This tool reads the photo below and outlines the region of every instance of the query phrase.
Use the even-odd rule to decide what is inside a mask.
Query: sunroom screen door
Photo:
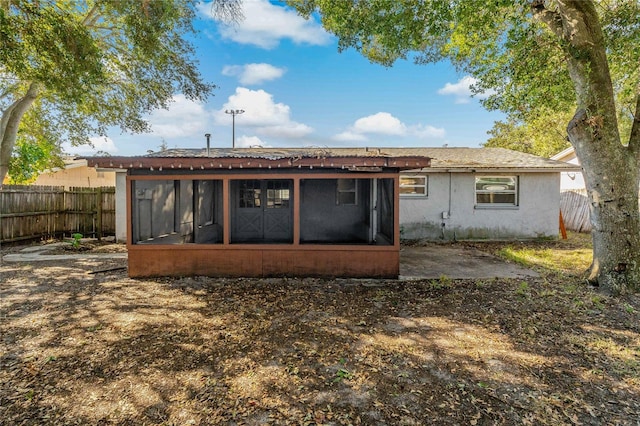
[[[292,243],[293,230],[292,215],[292,180],[236,180],[231,183],[232,203],[231,218],[232,224],[231,243]]]

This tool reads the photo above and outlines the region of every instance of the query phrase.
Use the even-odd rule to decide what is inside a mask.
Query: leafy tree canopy
[[[24,147],[35,140],[59,144],[63,137],[73,145],[88,143],[90,136],[105,135],[109,127],[116,126],[127,132],[142,132],[150,130],[143,116],[156,108],[166,108],[175,93],[181,93],[190,99],[205,99],[215,86],[202,81],[194,55],[194,47],[184,36],[193,32],[196,2],[188,0],[45,0],[0,0],[0,108],[2,112],[0,131],[0,181],[5,175],[10,157],[17,140],[24,137],[18,145]],[[217,0],[214,10],[230,15],[238,12],[239,0]],[[46,111],[46,119],[22,119],[36,103],[39,113]],[[53,142],[51,129],[56,129],[58,139]]]

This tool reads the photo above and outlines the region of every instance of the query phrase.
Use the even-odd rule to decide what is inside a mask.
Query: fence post
[[[102,238],[102,224],[103,220],[102,216],[103,210],[102,203],[103,195],[102,187],[98,187],[96,192],[97,204],[97,218],[96,223],[97,233],[96,235],[99,242]]]
[[[562,239],[567,239],[567,234],[563,217],[562,212],[562,210],[560,210],[559,215],[559,223]]]

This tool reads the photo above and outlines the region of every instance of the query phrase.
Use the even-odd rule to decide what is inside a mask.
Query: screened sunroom
[[[428,167],[429,159],[425,157],[389,157],[363,150],[310,152],[303,150],[232,149],[209,152],[199,150],[167,152],[147,157],[114,157],[96,160],[96,165],[127,168],[127,199],[129,276],[190,275],[233,276],[314,276],[397,277],[399,270],[399,170]]]

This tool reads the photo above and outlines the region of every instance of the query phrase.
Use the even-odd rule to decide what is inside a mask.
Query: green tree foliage
[[[595,0],[379,0],[286,0],[305,17],[318,12],[324,27],[338,36],[340,49],[354,48],[373,61],[389,66],[398,59],[413,58],[420,64],[448,60],[462,73],[474,76],[478,82],[472,89],[479,93],[491,89],[491,94],[482,102],[487,108],[502,110],[517,125],[524,123],[537,129],[543,128],[546,112],[575,111],[566,128],[568,137],[584,169],[590,199],[595,259],[588,278],[612,293],[638,290],[640,286],[640,215],[638,209],[638,183],[640,176],[640,50],[637,45],[640,38],[640,3],[636,0],[599,1]]]
[[[150,127],[142,117],[154,109],[167,107],[175,93],[181,93],[193,100],[204,100],[215,86],[202,81],[194,56],[194,48],[185,36],[194,32],[192,24],[196,11],[196,2],[188,0],[0,0],[0,110],[2,114],[0,125],[0,183],[6,174],[12,153],[21,152],[33,141],[59,144],[62,137],[74,145],[88,143],[91,136],[105,135],[109,127],[116,126],[127,132],[146,132]],[[237,17],[240,0],[217,0],[211,9],[233,19]],[[37,102],[39,111],[46,111],[46,120],[22,120]],[[50,140],[52,127],[56,129],[59,139]],[[13,150],[20,137],[19,149]]]
[[[18,138],[14,150],[14,154],[10,160],[9,168],[8,183],[13,184],[28,184],[33,183],[42,172],[56,168],[64,168],[64,163],[58,150],[58,146],[54,143],[44,140],[31,140]]]
[[[527,122],[513,118],[509,118],[505,121],[497,121],[488,133],[491,137],[482,145],[486,147],[500,147],[537,155],[548,158],[569,147],[566,128],[567,124],[574,113],[559,113],[551,112],[534,118],[530,117]]]
[[[21,129],[36,129],[40,131],[31,133],[19,130],[9,165],[8,183],[13,184],[30,184],[43,172],[54,168],[64,168],[64,163],[59,143],[61,136],[58,130],[49,119],[48,111],[44,110],[41,103],[37,101],[25,114],[21,124]]]

